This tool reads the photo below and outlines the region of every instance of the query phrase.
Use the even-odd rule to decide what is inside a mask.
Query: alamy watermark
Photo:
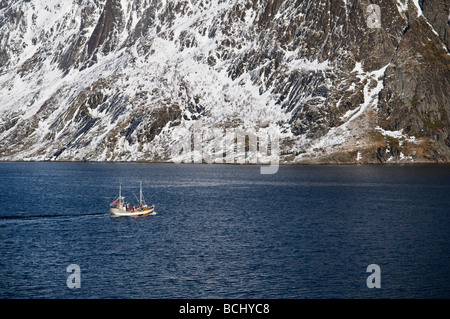
[[[67,267],[66,271],[71,274],[67,277],[66,284],[68,288],[72,289],[77,288],[81,288],[81,271],[80,267],[76,264],[71,264]]]
[[[381,288],[381,269],[379,265],[375,264],[372,264],[368,266],[366,271],[372,274],[368,276],[368,277],[366,281],[367,287],[371,289],[376,288]]]
[[[381,269],[379,265],[375,264],[372,264],[367,267],[366,272],[370,273],[366,280],[366,284],[369,289],[377,288],[381,288]],[[79,265],[75,264],[70,264],[66,270],[70,274],[67,278],[66,283],[67,287],[71,289],[77,288],[81,288],[81,269]]]
[[[276,131],[249,129],[245,130],[236,128],[222,129],[203,126],[201,121],[194,125],[187,131],[185,135],[177,139],[171,147],[171,158],[174,163],[206,163],[210,164],[215,163],[240,164],[263,164],[260,169],[260,174],[274,174],[278,172],[279,166],[279,137]]]
[[[367,18],[366,22],[368,27],[372,29],[376,29],[381,28],[381,9],[379,5],[373,4],[369,4],[371,5],[368,5],[366,10]]]

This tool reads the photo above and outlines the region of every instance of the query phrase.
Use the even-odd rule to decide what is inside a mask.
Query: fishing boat
[[[113,201],[110,205],[110,212],[115,216],[126,216],[137,217],[150,215],[154,215],[156,214],[154,205],[148,206],[145,202],[144,197],[142,193],[142,182],[140,182],[140,197],[138,200],[139,203],[137,208],[134,204],[131,208],[129,203],[125,201],[125,199],[121,193],[121,183],[119,189],[119,195],[117,199]]]

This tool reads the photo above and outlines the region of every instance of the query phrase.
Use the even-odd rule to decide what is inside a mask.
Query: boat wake
[[[80,214],[50,214],[28,215],[12,215],[0,216],[0,220],[28,220],[49,219],[56,219],[61,218],[59,219],[70,218],[90,217],[93,216],[104,216],[108,214],[104,213],[82,213]]]

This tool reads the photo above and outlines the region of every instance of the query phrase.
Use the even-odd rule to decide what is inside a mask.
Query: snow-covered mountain
[[[161,0],[0,0],[0,160],[191,161],[199,151],[192,142],[201,141],[204,152],[215,152],[217,163],[240,147],[235,144],[236,131],[258,136],[258,147],[277,138],[279,159],[285,163],[450,162],[450,63],[449,44],[450,6],[448,0],[313,0],[185,0],[181,1]],[[271,154],[263,147],[259,147],[258,159],[264,160]],[[244,139],[248,159],[256,155]]]

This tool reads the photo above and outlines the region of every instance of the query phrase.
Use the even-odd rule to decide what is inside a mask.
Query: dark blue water
[[[450,166],[282,166],[276,175],[260,175],[258,166],[148,164],[132,163],[0,163],[0,298],[450,298]],[[123,182],[123,194],[132,202],[142,179],[147,202],[156,205],[157,215],[137,218],[112,218],[108,211],[110,202],[117,196],[119,180]],[[368,264],[378,264],[381,269],[381,289],[369,289],[366,284]],[[81,270],[81,288],[69,289],[65,283],[69,273],[65,270],[69,264],[78,264]]]

